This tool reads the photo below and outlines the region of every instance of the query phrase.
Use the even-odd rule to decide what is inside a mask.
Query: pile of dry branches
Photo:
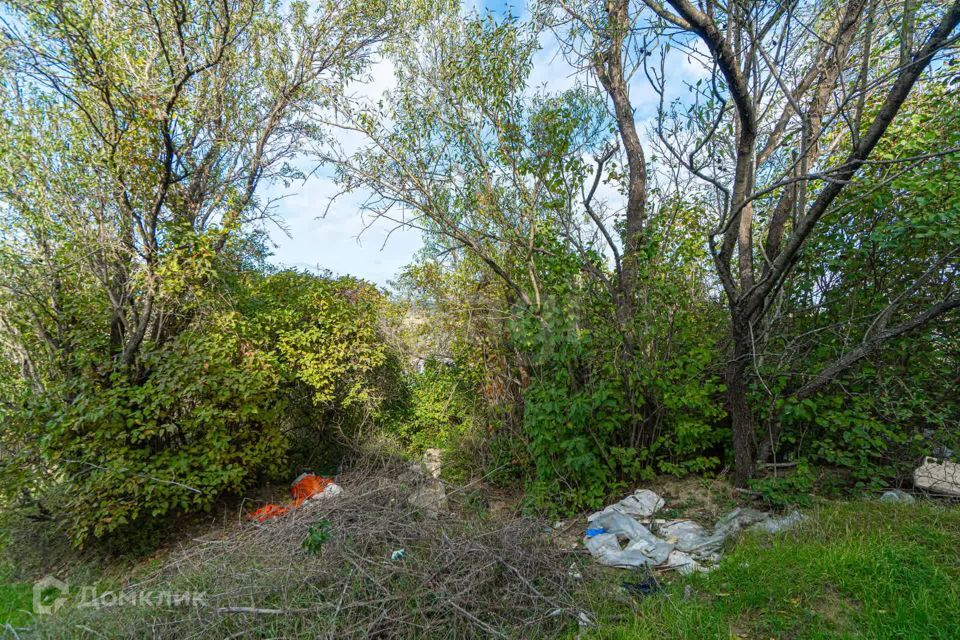
[[[444,638],[548,636],[575,625],[585,616],[575,604],[570,566],[575,559],[548,541],[540,524],[524,519],[496,521],[445,513],[434,519],[409,504],[408,497],[424,483],[435,481],[424,475],[383,468],[352,471],[337,479],[345,490],[338,497],[313,500],[287,515],[264,524],[245,523],[217,539],[202,539],[176,553],[157,574],[127,587],[127,591],[160,590],[202,592],[202,605],[184,608],[138,608],[136,615],[100,611],[96,627],[136,630],[141,637],[229,637]],[[301,546],[311,526],[321,523],[328,536],[318,553],[309,553]]]

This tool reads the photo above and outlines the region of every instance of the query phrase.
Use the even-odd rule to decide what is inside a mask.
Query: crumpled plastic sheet
[[[792,528],[806,520],[807,516],[798,511],[793,511],[781,517],[770,517],[749,528],[752,531],[763,531],[767,533],[774,534]]]
[[[714,564],[721,559],[723,543],[731,536],[746,528],[774,533],[796,526],[807,517],[797,511],[778,518],[754,509],[737,508],[720,519],[711,533],[693,520],[655,521],[652,525],[656,534],[632,517],[650,518],[665,505],[664,500],[652,491],[642,490],[588,517],[588,531],[583,543],[599,563],[611,567],[634,568],[645,566],[674,569],[683,574],[710,570],[705,564]]]
[[[654,566],[665,562],[673,549],[673,545],[657,538],[648,529],[628,515],[615,510],[595,514],[589,524],[596,530],[603,529],[603,532],[587,537],[583,543],[596,559],[605,566],[622,567]],[[628,542],[625,547],[621,547],[620,538],[625,538]]]
[[[687,575],[697,572],[705,572],[710,569],[696,561],[690,554],[675,549],[668,557],[667,561],[660,566],[659,568],[676,570],[682,575]]]
[[[614,511],[635,517],[644,518],[648,518],[654,515],[658,511],[665,506],[665,501],[659,495],[654,492],[649,490],[642,489],[637,491],[633,494],[614,504],[607,507],[603,510],[588,516],[588,522],[592,522],[603,514],[606,514]]]
[[[927,456],[922,464],[915,470],[913,476],[915,488],[956,496],[960,496],[960,464]]]
[[[916,502],[915,498],[911,495],[903,491],[894,489],[883,493],[879,500],[882,502],[893,503],[912,504]]]

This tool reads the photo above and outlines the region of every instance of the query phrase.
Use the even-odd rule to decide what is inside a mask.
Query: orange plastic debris
[[[270,519],[281,516],[287,513],[290,509],[276,504],[267,504],[248,515],[248,520],[255,520],[259,522],[264,522]]]
[[[303,474],[292,483],[290,491],[294,499],[293,504],[295,507],[300,505],[310,498],[320,494],[333,482],[331,479],[321,477],[314,474]]]
[[[333,480],[312,474],[306,473],[300,476],[292,483],[290,491],[293,499],[288,507],[275,504],[267,504],[246,516],[248,520],[255,520],[262,523],[273,518],[279,517],[300,506],[307,500],[322,493],[329,485],[333,484]]]

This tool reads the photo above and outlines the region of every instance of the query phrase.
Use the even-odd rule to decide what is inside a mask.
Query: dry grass
[[[573,598],[574,580],[567,572],[574,558],[548,541],[542,531],[542,524],[520,518],[485,520],[447,513],[433,519],[409,504],[408,497],[430,479],[390,467],[352,471],[338,479],[345,492],[337,497],[310,502],[285,517],[264,524],[242,523],[215,539],[200,539],[172,554],[160,570],[126,587],[126,593],[149,591],[201,592],[205,595],[202,607],[127,607],[65,609],[36,628],[40,637],[264,638],[269,637],[392,638],[546,637],[575,625],[581,613]],[[330,536],[318,554],[308,554],[301,546],[311,524],[328,521]],[[391,561],[392,551],[405,549],[405,558]]]

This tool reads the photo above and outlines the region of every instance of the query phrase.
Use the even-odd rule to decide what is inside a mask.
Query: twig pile
[[[262,525],[246,523],[222,540],[204,540],[176,555],[157,575],[127,590],[162,589],[203,592],[203,605],[194,608],[142,611],[138,635],[144,635],[146,625],[154,637],[211,637],[450,638],[549,636],[584,618],[572,598],[573,579],[567,574],[572,558],[546,540],[539,524],[521,519],[493,523],[445,513],[438,518],[425,517],[408,503],[408,495],[429,478],[396,470],[353,471],[337,481],[345,488],[339,497],[312,501],[283,517]],[[301,546],[310,526],[326,519],[330,535],[316,556],[306,553]]]

